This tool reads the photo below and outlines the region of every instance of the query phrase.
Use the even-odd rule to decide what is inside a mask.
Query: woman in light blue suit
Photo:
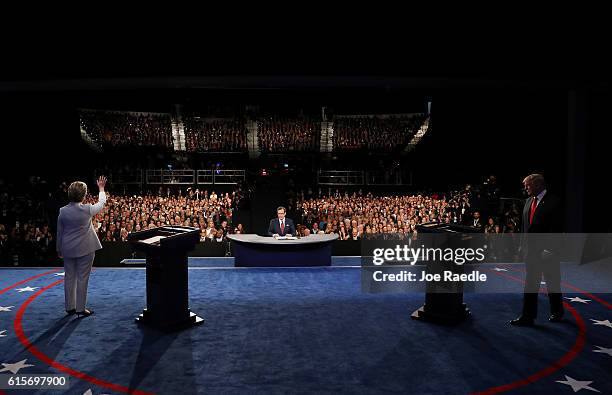
[[[87,185],[79,181],[73,182],[67,190],[70,203],[60,209],[57,225],[57,248],[58,256],[64,259],[65,277],[64,283],[66,312],[70,315],[89,316],[94,312],[86,308],[87,291],[88,283],[96,251],[102,248],[96,232],[93,227],[91,219],[102,210],[106,201],[106,195],[104,190],[107,179],[101,175],[97,181],[99,192],[99,201],[95,204],[83,204],[87,191]]]

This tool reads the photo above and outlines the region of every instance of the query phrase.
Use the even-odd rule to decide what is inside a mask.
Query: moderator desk
[[[331,260],[332,242],[338,238],[337,234],[311,235],[295,240],[277,240],[271,237],[266,237],[253,234],[237,234],[228,236],[235,259],[235,267],[279,267],[320,266],[331,266]]]

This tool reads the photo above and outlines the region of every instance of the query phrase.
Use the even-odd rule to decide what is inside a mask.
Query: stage
[[[520,312],[522,296],[518,294],[465,294],[473,316],[459,326],[440,326],[412,320],[409,314],[422,304],[424,296],[418,293],[370,294],[361,292],[360,267],[343,261],[330,267],[286,268],[236,268],[229,265],[191,267],[189,271],[190,307],[205,318],[204,325],[170,335],[135,325],[134,320],[145,305],[145,271],[141,268],[96,268],[91,276],[88,306],[95,310],[94,316],[82,319],[63,317],[62,268],[0,269],[0,334],[0,367],[26,360],[19,374],[48,373],[69,375],[70,393],[82,394],[91,389],[91,394],[124,393],[194,394],[227,393],[388,393],[443,394],[508,391],[523,394],[544,393],[556,394],[573,393],[565,378],[591,382],[590,386],[605,394],[611,391],[612,356],[597,347],[611,348],[612,328],[594,322],[612,319],[611,294],[587,295],[575,290],[563,296],[584,298],[586,304],[565,299],[567,323],[553,324],[546,322],[548,303],[542,295],[538,327],[517,329],[506,324]],[[506,265],[498,272],[489,267],[491,275],[522,278],[521,265]],[[4,391],[25,394],[35,391]]]

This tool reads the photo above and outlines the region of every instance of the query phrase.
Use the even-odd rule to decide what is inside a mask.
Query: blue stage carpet
[[[521,294],[466,294],[466,300],[472,312],[472,318],[459,326],[447,327],[412,320],[409,315],[423,303],[423,294],[366,294],[361,292],[359,269],[347,267],[311,268],[247,269],[242,268],[190,269],[191,309],[205,319],[204,325],[173,334],[165,334],[137,326],[133,321],[145,305],[145,271],[141,269],[96,269],[91,278],[89,304],[96,314],[86,319],[63,318],[63,284],[55,285],[33,299],[23,314],[22,325],[25,335],[41,353],[62,365],[115,385],[161,394],[268,393],[351,393],[465,394],[520,381],[545,369],[536,381],[511,390],[512,394],[572,394],[572,387],[556,381],[567,381],[565,376],[582,381],[592,381],[591,387],[605,393],[612,393],[612,356],[595,350],[612,347],[612,327],[597,325],[592,320],[612,320],[611,307],[593,300],[585,304],[568,301],[583,320],[586,333],[577,355],[561,367],[553,365],[572,349],[580,336],[575,318],[569,313],[567,323],[553,325],[546,322],[548,302],[541,297],[540,324],[537,328],[517,328],[508,326],[507,321],[517,316],[521,307]],[[21,305],[44,287],[64,278],[51,272],[11,289],[5,288],[50,269],[0,269],[0,280],[0,317],[0,367],[24,360],[34,366],[22,368],[18,374],[61,373],[25,349],[15,333],[14,322]],[[92,394],[122,392],[89,381],[71,377],[71,394],[82,394],[91,388]],[[563,295],[594,299],[575,292]],[[8,393],[54,393],[23,390]],[[610,294],[598,295],[610,304]],[[28,285],[36,289],[17,292]]]

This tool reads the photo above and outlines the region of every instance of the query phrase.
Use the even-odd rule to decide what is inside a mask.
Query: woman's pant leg
[[[84,311],[86,306],[87,298],[88,283],[94,259],[96,253],[92,253],[82,257],[76,258],[76,272],[77,281],[76,290],[76,311],[80,312]]]
[[[66,311],[68,311],[76,308],[76,303],[77,275],[76,264],[77,258],[68,258],[64,257],[64,280],[65,302],[65,307]]]

